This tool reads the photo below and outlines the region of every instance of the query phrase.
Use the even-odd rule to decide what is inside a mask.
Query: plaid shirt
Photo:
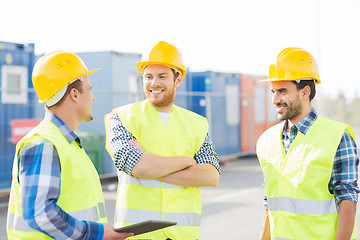
[[[32,141],[20,150],[19,159],[19,175],[20,189],[19,189],[22,212],[23,217],[30,227],[56,239],[102,239],[104,231],[103,225],[95,222],[83,221],[76,219],[64,211],[57,205],[57,201],[60,195],[61,182],[60,177],[61,172],[59,158],[57,151],[54,145],[40,136],[36,136]],[[65,136],[69,143],[76,141],[80,146],[80,140],[74,132],[59,118],[47,110],[45,114],[45,119],[55,124]]]
[[[110,134],[109,139],[111,144],[110,144],[113,154],[113,160],[117,169],[126,173],[131,176],[131,172],[134,165],[138,162],[141,157],[143,153],[138,150],[129,143],[129,140],[135,140],[135,137],[128,131],[126,129],[120,119],[115,112],[110,119]],[[220,173],[219,158],[215,151],[214,145],[210,140],[208,133],[203,144],[195,155],[194,158],[198,164],[201,163],[208,163],[213,165]]]
[[[334,194],[338,204],[343,200],[350,200],[356,203],[358,198],[357,196],[360,191],[357,183],[359,159],[357,153],[357,149],[356,144],[350,135],[347,130],[345,130],[338,147],[334,159],[332,174],[329,183],[329,193]],[[299,131],[305,135],[308,129],[312,126],[318,115],[313,108],[308,115],[290,128],[290,132],[286,132],[286,127],[289,122],[286,122],[282,131],[282,140],[285,151],[287,153],[291,144],[297,135],[298,131]],[[267,208],[267,199],[265,195],[264,202],[266,210]]]

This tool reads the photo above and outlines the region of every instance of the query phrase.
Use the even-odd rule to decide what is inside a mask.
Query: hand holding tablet
[[[178,224],[176,222],[166,221],[148,220],[142,222],[131,225],[128,226],[115,229],[114,230],[114,231],[119,232],[125,232],[134,233],[134,236],[137,235],[153,231],[171,226]]]

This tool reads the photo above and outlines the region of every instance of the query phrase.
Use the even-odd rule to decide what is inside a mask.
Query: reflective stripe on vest
[[[100,218],[106,218],[106,213],[105,202],[100,202],[102,203],[98,203],[98,207],[99,215]]]
[[[135,209],[123,209],[117,208],[116,211],[117,216],[127,216],[127,222],[137,223],[142,221],[145,219],[162,219],[162,213],[160,212],[143,210]],[[164,221],[169,220],[177,222],[176,226],[200,226],[200,224],[201,214],[193,213],[165,213],[163,214],[164,218],[163,217]]]
[[[16,216],[16,215],[12,213],[8,213],[7,220],[7,229],[11,229],[28,232],[38,232],[34,229],[29,227],[28,225],[22,216]]]
[[[97,206],[97,208],[95,207],[74,212],[69,213],[71,216],[80,220],[97,221],[98,221],[102,218],[106,217],[105,207],[105,203],[98,203]],[[97,210],[98,208],[99,212],[98,214]]]
[[[285,197],[279,197],[275,198],[268,198],[268,207],[270,211],[285,211],[294,213],[309,214],[315,214],[322,215],[336,213],[338,212],[337,204],[335,199],[332,199],[320,201],[307,199],[297,199]]]
[[[7,228],[21,231],[30,232],[36,232],[38,231],[34,229],[30,227],[29,227],[27,223],[22,216],[17,216],[13,213],[9,213],[8,215],[7,224]],[[92,207],[92,208],[82,210],[74,212],[68,213],[70,215],[75,218],[80,220],[95,221],[99,221],[99,218],[96,207]],[[104,203],[99,203],[98,205],[98,209],[102,209],[100,215],[101,218],[105,217],[105,207]]]
[[[128,181],[128,184],[135,184],[140,185],[146,187],[159,187],[173,189],[181,189],[186,188],[186,187],[175,185],[163,182],[161,184],[158,180],[148,179],[143,179],[135,177],[130,177]],[[122,172],[118,172],[118,177],[122,178],[121,177]]]

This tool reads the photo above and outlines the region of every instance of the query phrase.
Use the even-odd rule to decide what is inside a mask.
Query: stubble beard
[[[168,106],[169,104],[173,104],[175,99],[175,95],[176,91],[174,90],[173,90],[170,92],[166,93],[166,88],[165,91],[165,96],[161,99],[163,100],[157,101],[158,100],[151,97],[151,93],[149,92],[147,92],[146,97],[148,100],[153,106],[160,107]]]
[[[302,107],[299,96],[294,102],[288,102],[290,103],[286,104],[287,108],[287,111],[283,114],[278,114],[278,119],[281,121],[287,120],[291,120],[295,118],[300,114],[302,110]],[[279,105],[281,105],[280,103]]]
[[[92,121],[94,119],[94,115],[92,114],[85,120],[83,121],[85,122]]]

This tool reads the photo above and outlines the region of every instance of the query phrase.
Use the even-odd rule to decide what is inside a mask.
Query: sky
[[[182,54],[185,66],[192,71],[209,71],[230,72],[260,75],[268,75],[269,64],[274,63],[279,52],[286,47],[300,47],[308,51],[314,56],[318,63],[322,83],[318,87],[318,94],[336,97],[339,91],[343,91],[348,99],[360,93],[360,56],[360,0],[220,0],[184,0],[180,1],[164,0],[71,0],[54,1],[50,0],[0,0],[0,41],[23,43],[35,43],[35,54],[46,53],[60,49],[75,52],[113,51],[141,53],[158,41],[163,40],[173,44],[178,47]]]

